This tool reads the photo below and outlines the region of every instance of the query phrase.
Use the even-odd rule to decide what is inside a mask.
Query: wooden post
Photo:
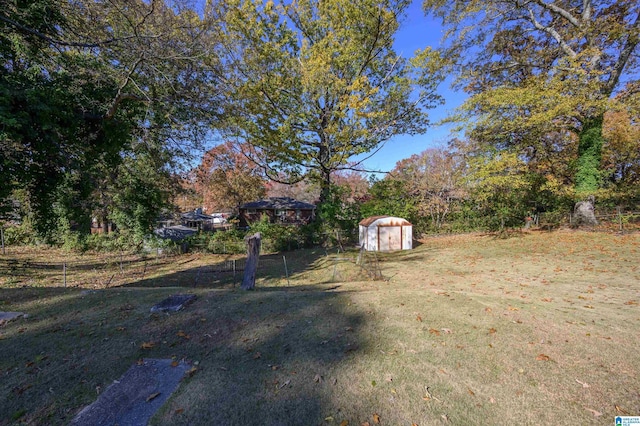
[[[244,269],[243,280],[241,286],[242,290],[251,290],[255,288],[255,281],[261,243],[261,233],[257,233],[245,239],[247,245],[247,261]]]
[[[68,287],[67,286],[66,271],[66,262],[64,262],[63,265],[63,278],[64,288]]]
[[[236,281],[236,259],[234,259],[233,262],[233,286],[235,289]]]
[[[289,287],[290,283],[289,281],[288,270],[286,260],[286,258],[283,254],[283,259],[285,271],[285,275],[287,280],[287,284]]]
[[[4,228],[2,227],[0,227],[0,234],[2,249],[2,254],[4,255],[6,254],[5,251],[4,232]]]

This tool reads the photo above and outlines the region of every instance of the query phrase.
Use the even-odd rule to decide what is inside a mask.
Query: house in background
[[[247,203],[239,207],[239,211],[240,227],[246,227],[258,221],[264,216],[268,216],[270,224],[271,223],[301,225],[310,223],[315,217],[315,212],[316,206],[312,204],[300,201],[287,197],[273,197],[265,199]]]
[[[203,231],[212,231],[217,228],[221,228],[226,223],[226,219],[221,215],[208,215],[203,213],[202,208],[196,208],[198,209],[181,214],[180,219],[181,225]]]

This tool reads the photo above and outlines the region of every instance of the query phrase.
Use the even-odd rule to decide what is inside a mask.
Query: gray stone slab
[[[0,312],[0,326],[5,324],[18,318],[25,316],[25,314],[21,312]]]
[[[96,401],[79,412],[70,424],[81,426],[142,426],[147,425],[150,419],[176,389],[186,372],[190,369],[190,365],[182,361],[176,366],[171,366],[173,361],[169,359],[144,359],[140,365],[134,365],[119,379],[112,384],[100,395]]]
[[[179,311],[191,303],[196,299],[196,294],[176,294],[171,296],[170,296],[159,303],[153,306],[150,311],[152,312],[175,312]]]

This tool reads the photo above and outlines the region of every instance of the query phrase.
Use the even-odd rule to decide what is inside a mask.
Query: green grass
[[[166,425],[328,425],[376,423],[392,425],[471,424],[611,424],[616,415],[640,415],[640,358],[637,354],[637,330],[640,323],[639,234],[623,235],[563,231],[551,233],[528,233],[505,239],[479,235],[431,238],[412,251],[380,255],[382,272],[387,281],[357,280],[362,271],[349,260],[355,253],[326,256],[322,249],[285,253],[290,276],[287,283],[281,254],[263,257],[256,292],[241,292],[230,273],[215,273],[211,267],[226,258],[200,255],[132,260],[120,273],[119,259],[109,262],[94,254],[71,259],[69,253],[12,248],[0,263],[0,310],[27,312],[29,317],[0,326],[0,424],[64,424],[141,357],[183,358],[197,365],[196,374],[186,379],[151,423]],[[199,296],[185,311],[170,315],[149,314],[149,308],[167,295],[188,291]],[[64,257],[77,268],[69,268],[68,287],[62,288],[58,269],[41,267],[56,264]],[[101,290],[82,296],[82,288]],[[115,273],[108,288],[101,284]]]

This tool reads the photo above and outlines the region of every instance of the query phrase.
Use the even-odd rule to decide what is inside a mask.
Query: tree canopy
[[[395,53],[392,46],[395,32],[409,2],[405,0],[363,1],[331,0],[327,1],[307,0],[280,3],[230,0],[215,11],[225,23],[227,54],[225,59],[231,70],[227,80],[231,91],[225,124],[226,134],[254,145],[260,156],[255,159],[272,179],[280,179],[284,173],[292,182],[307,175],[322,181],[322,199],[327,196],[333,171],[354,166],[350,162],[355,155],[371,152],[394,135],[423,133],[428,123],[425,109],[437,105],[440,100],[435,90],[441,78],[433,64],[439,57],[428,48],[409,61]]]
[[[424,0],[424,10],[441,18],[447,29],[445,56],[450,59],[449,67],[459,75],[457,85],[473,95],[462,108],[477,140],[487,141],[498,147],[545,149],[542,143],[546,134],[563,135],[566,146],[574,152],[575,162],[573,179],[578,196],[593,192],[601,185],[602,125],[605,112],[609,110],[623,110],[629,107],[618,94],[623,91],[638,94],[638,59],[640,35],[640,7],[635,0],[606,1],[590,0],[520,0],[464,1]],[[572,136],[577,139],[577,146],[570,144]]]
[[[52,0],[3,1],[0,16],[0,176],[3,182],[0,197],[6,208],[17,189],[23,190],[22,205],[28,210],[39,233],[44,235],[53,230],[60,214],[86,229],[93,210],[109,211],[114,197],[95,197],[96,190],[104,196],[106,184],[112,191],[136,180],[126,171],[136,167],[149,178],[151,173],[156,175],[155,184],[166,180],[164,176],[181,155],[187,155],[202,128],[202,121],[216,116],[216,92],[207,89],[216,86],[212,72],[216,66],[211,56],[203,56],[210,48],[213,31],[204,31],[211,22],[200,18],[195,12],[178,2],[169,5],[163,1],[117,0],[106,2],[87,0],[72,2]],[[129,196],[137,196],[150,212],[144,215],[146,224],[167,200],[167,195],[146,200],[133,186]]]

